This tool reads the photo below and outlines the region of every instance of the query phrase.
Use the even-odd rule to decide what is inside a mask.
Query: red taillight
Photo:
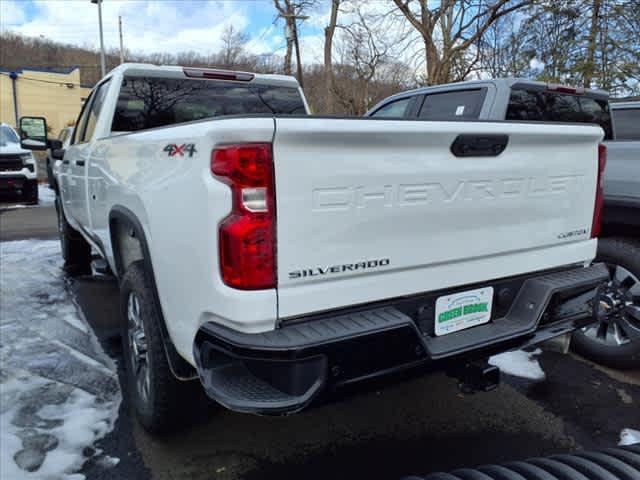
[[[604,202],[603,184],[604,180],[604,170],[605,172],[607,154],[605,145],[599,143],[598,148],[598,173],[596,189],[596,196],[591,233],[591,238],[595,238],[599,236],[601,228],[601,221]]]
[[[275,233],[276,220],[275,213],[275,194],[272,147],[269,143],[255,143],[224,146],[214,149],[211,158],[211,171],[231,186],[233,201],[232,211],[219,225],[219,256],[222,278],[225,284],[238,289],[249,290],[275,288],[276,284]]]

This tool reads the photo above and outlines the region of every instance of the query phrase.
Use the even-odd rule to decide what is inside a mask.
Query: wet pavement
[[[106,466],[96,461],[88,462],[83,471],[88,478],[131,479],[290,479],[362,478],[373,479],[399,479],[404,475],[525,458],[538,455],[612,446],[617,443],[622,428],[640,428],[640,372],[615,372],[595,366],[575,356],[546,352],[539,358],[547,380],[536,382],[508,376],[496,391],[466,396],[459,393],[453,380],[438,374],[407,381],[379,390],[356,394],[290,417],[268,418],[232,413],[202,399],[184,406],[191,411],[191,419],[180,432],[158,438],[151,437],[132,420],[125,392],[115,429],[96,445],[107,454],[121,459],[117,466]],[[119,321],[117,283],[109,278],[81,277],[71,283],[71,292],[100,340],[103,349],[116,363],[122,381],[121,352],[117,335]],[[21,235],[31,234],[27,228]]]

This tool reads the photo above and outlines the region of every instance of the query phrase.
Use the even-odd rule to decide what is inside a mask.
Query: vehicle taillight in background
[[[598,148],[598,173],[596,189],[596,196],[591,234],[591,238],[595,238],[599,236],[601,228],[601,222],[604,200],[603,185],[607,154],[605,145],[599,143]]]
[[[276,266],[275,243],[276,229],[275,193],[272,145],[268,142],[222,146],[214,149],[211,156],[211,171],[231,187],[233,200],[232,212],[219,224],[219,256],[222,278],[225,284],[238,289],[249,290],[276,288]]]

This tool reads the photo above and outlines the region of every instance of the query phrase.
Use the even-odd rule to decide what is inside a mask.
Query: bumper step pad
[[[323,387],[327,378],[328,362],[326,352],[336,344],[343,348],[347,342],[357,341],[359,337],[373,338],[391,330],[404,329],[415,337],[412,319],[393,308],[381,308],[352,314],[320,319],[312,322],[289,326],[273,331],[257,334],[241,333],[216,324],[205,324],[199,332],[194,345],[194,355],[202,383],[208,395],[231,410],[264,414],[277,414],[294,413],[305,407]]]

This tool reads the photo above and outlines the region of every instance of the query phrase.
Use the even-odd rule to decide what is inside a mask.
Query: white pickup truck
[[[605,266],[591,263],[596,252],[602,197],[600,181],[604,166],[603,131],[597,126],[507,122],[431,122],[379,119],[312,117],[298,83],[290,77],[203,69],[126,64],[114,69],[96,86],[78,118],[70,147],[63,152],[43,135],[25,139],[31,148],[49,146],[63,161],[58,172],[58,210],[63,254],[68,266],[86,271],[93,250],[103,257],[120,282],[125,356],[135,408],[142,425],[155,432],[172,426],[180,407],[181,380],[199,379],[208,395],[229,409],[262,414],[290,414],[343,386],[400,371],[442,368],[457,376],[467,389],[490,389],[497,384],[500,372],[486,363],[487,355],[542,342],[593,322],[590,301],[594,289],[609,277]]]

